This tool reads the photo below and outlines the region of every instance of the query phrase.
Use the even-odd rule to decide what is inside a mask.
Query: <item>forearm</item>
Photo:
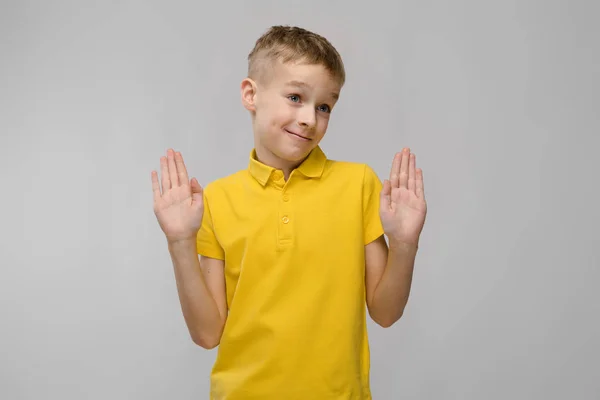
[[[389,327],[402,316],[409,297],[413,274],[415,259],[417,252],[417,246],[401,243],[395,243],[391,241],[389,247],[386,267],[381,278],[374,291],[371,309],[371,313],[376,320],[383,326]]]
[[[225,317],[220,314],[218,307],[205,282],[196,250],[196,243],[192,240],[169,243],[169,251],[172,259],[179,298],[186,323],[191,336],[195,343],[206,348],[212,348],[218,344],[224,325]]]

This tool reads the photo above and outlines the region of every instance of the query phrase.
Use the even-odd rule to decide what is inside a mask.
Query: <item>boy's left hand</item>
[[[380,216],[384,232],[388,237],[390,244],[397,243],[418,246],[419,237],[423,228],[427,211],[427,207],[424,195],[423,174],[421,169],[416,169],[415,155],[411,153],[409,148],[404,148],[402,152],[395,155],[392,166],[389,180],[385,179],[380,197]]]

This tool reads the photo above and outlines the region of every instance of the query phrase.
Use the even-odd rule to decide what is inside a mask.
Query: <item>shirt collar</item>
[[[316,146],[311,152],[305,160],[297,167],[297,171],[310,178],[320,178],[323,172],[327,159],[327,157],[319,146]],[[263,186],[268,182],[272,174],[276,169],[260,162],[257,158],[255,148],[250,153],[248,169],[251,175]]]

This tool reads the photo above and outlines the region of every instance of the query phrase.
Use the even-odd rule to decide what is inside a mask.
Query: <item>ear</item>
[[[252,111],[256,111],[256,107],[255,105],[256,101],[257,87],[256,83],[250,78],[247,78],[242,81],[241,86],[241,97],[242,103],[247,110]]]

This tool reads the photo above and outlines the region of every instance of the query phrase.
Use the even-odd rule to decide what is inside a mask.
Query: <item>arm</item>
[[[415,258],[418,249],[414,246],[391,242],[389,250],[383,235],[365,246],[366,272],[366,297],[368,310],[372,319],[382,327],[389,327],[401,318],[409,298]]]
[[[174,268],[177,288],[184,317],[193,342],[205,348],[214,348],[219,344],[226,318],[227,311],[224,272],[224,261],[217,259],[202,258],[200,262],[197,253],[197,236],[202,227],[204,212],[204,203],[203,190],[195,177],[190,180],[181,153],[168,149],[167,156],[160,159],[162,178],[160,184],[157,171],[151,173],[154,202],[153,208],[159,224],[166,236]]]
[[[365,246],[365,271],[367,303],[371,317],[383,327],[389,327],[401,317],[408,300],[412,283],[413,271],[420,235],[425,221],[427,206],[424,195],[423,176],[422,170],[416,168],[416,157],[406,147],[402,152],[395,154],[389,180],[385,180],[380,195],[380,219],[383,230],[389,241],[389,250],[383,235]]]
[[[216,347],[220,341],[227,315],[227,309],[224,270],[224,261],[216,259],[204,257],[199,258],[196,252],[196,244],[194,240],[182,240],[169,243],[169,250],[173,263],[179,298],[181,304],[183,315],[192,339],[196,344],[204,348],[209,349]]]

